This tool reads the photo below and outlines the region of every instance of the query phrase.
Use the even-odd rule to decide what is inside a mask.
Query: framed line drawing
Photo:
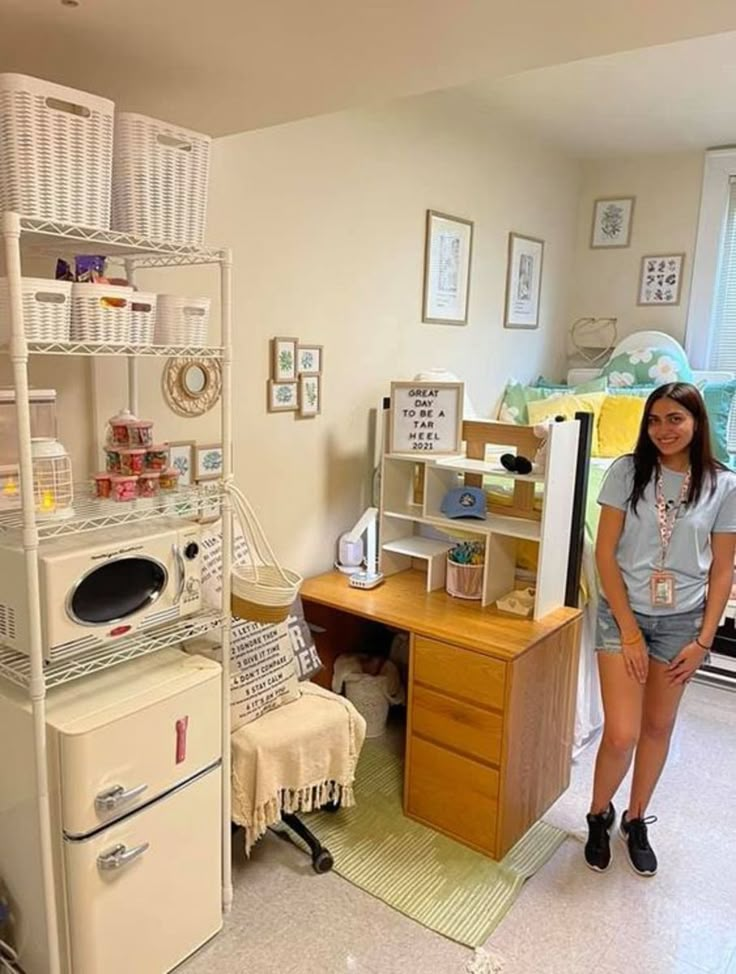
[[[539,324],[539,309],[541,289],[544,243],[541,239],[534,238],[511,232],[509,236],[508,249],[504,324],[505,328],[536,329]]]
[[[169,465],[179,472],[179,487],[191,486],[194,481],[193,472],[195,441],[177,441],[168,443],[169,453]]]
[[[298,390],[298,382],[278,382],[273,380],[269,380],[268,385],[268,392],[267,407],[269,412],[289,411],[293,412],[297,410],[299,405]]]
[[[197,444],[195,446],[195,480],[199,482],[218,479],[222,476],[223,464],[223,449],[221,444]]]
[[[317,416],[321,411],[321,375],[304,374],[299,377],[299,415],[305,418]]]
[[[650,255],[642,257],[641,266],[637,305],[679,305],[680,299],[685,253],[664,255]]]
[[[635,197],[622,197],[612,198],[601,198],[594,200],[590,242],[589,247],[594,249],[605,248],[624,248],[630,245],[633,217],[635,202]]]
[[[297,377],[297,351],[298,339],[294,338],[276,337],[272,341],[272,379],[279,382],[290,381],[295,381]]]
[[[473,229],[472,221],[428,209],[426,216],[425,254],[422,321],[427,323],[467,325]]]
[[[298,375],[319,375],[323,370],[323,346],[319,345],[297,344],[297,371]]]

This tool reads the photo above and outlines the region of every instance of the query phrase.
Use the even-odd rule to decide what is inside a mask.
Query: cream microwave
[[[201,562],[199,525],[183,520],[167,519],[133,526],[129,525],[41,542],[38,553],[43,656],[47,662],[61,661],[144,630],[188,616],[201,608]],[[29,654],[29,607],[22,547],[0,547],[0,642],[19,652]]]

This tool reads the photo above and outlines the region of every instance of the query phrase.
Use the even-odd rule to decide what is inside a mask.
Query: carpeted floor
[[[511,907],[525,881],[543,866],[564,841],[565,833],[543,822],[537,823],[499,864],[436,832],[406,818],[402,811],[402,765],[400,759],[379,743],[366,741],[356,775],[356,807],[333,813],[318,812],[302,818],[335,857],[335,870],[344,878],[426,927],[471,948],[483,944]]]

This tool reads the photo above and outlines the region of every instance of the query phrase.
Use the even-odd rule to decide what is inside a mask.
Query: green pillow
[[[605,392],[607,388],[605,377],[601,377],[574,387],[565,385],[555,386],[525,386],[512,379],[507,385],[498,415],[498,420],[524,425],[529,424],[528,403],[546,399],[561,392],[580,394],[596,392]]]
[[[608,387],[608,394],[614,396],[630,396],[643,398],[647,398],[653,391],[653,385],[634,385],[630,386]]]
[[[603,392],[607,391],[607,381],[604,375],[598,377],[572,387],[565,383],[556,383],[546,379],[542,375],[537,379],[534,388],[545,389],[558,393],[584,394],[588,393]]]
[[[724,463],[730,466],[730,456],[728,450],[728,424],[734,397],[736,393],[736,379],[723,382],[707,382],[698,385],[703,397],[711,429],[711,438],[714,457]]]
[[[640,385],[656,386],[675,381],[693,382],[693,375],[685,356],[671,349],[667,350],[655,348],[640,348],[619,354],[607,363],[604,369],[604,374],[607,378],[609,387],[622,387]]]

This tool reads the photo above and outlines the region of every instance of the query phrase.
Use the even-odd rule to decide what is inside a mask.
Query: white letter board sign
[[[391,425],[388,452],[402,454],[456,454],[460,452],[462,439],[462,412],[464,396],[464,383],[391,382]]]

